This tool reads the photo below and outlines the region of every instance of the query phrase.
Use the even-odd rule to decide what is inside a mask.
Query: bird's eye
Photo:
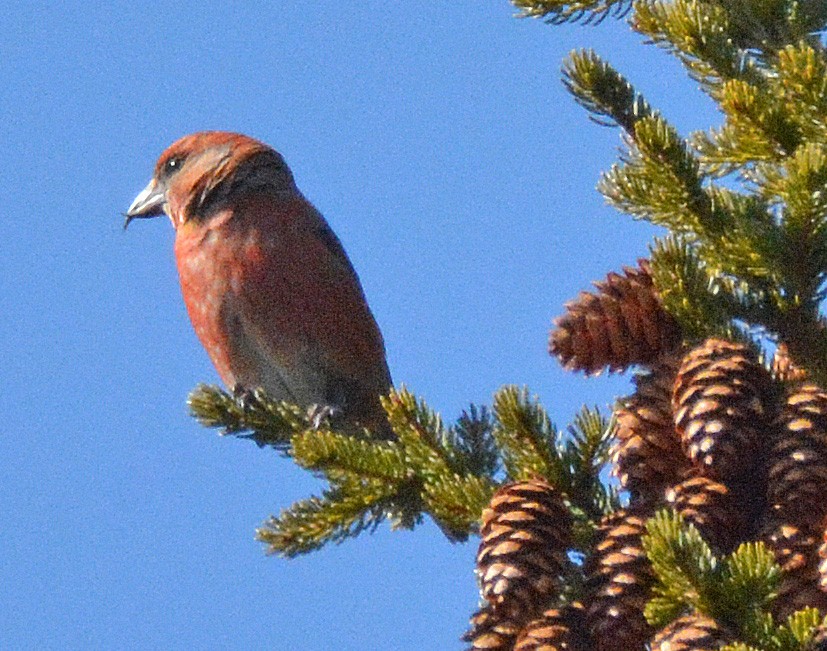
[[[163,170],[163,176],[170,176],[179,169],[184,161],[184,156],[178,156],[169,159],[164,165]]]

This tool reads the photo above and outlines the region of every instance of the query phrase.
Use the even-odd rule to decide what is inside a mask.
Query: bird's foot
[[[261,402],[258,396],[258,391],[255,389],[251,389],[238,384],[236,384],[232,389],[232,395],[237,404],[245,411],[249,411],[261,405]]]
[[[325,425],[330,425],[339,420],[342,414],[342,410],[337,407],[329,405],[314,404],[309,407],[307,411],[307,417],[314,429],[321,429]]]

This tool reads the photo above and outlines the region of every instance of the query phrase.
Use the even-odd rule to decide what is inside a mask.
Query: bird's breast
[[[241,332],[240,319],[237,313],[238,297],[242,290],[243,280],[243,266],[240,262],[245,254],[245,249],[255,248],[254,243],[242,241],[228,233],[219,224],[213,227],[179,228],[176,235],[175,252],[182,293],[189,316],[198,337],[207,351],[223,381],[230,387],[234,386],[238,381],[232,350]]]

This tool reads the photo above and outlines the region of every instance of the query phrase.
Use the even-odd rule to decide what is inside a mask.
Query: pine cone
[[[589,647],[586,637],[584,626],[584,613],[582,604],[576,603],[559,609],[555,608],[545,611],[541,617],[529,623],[520,634],[513,651],[588,651]]]
[[[691,472],[686,479],[667,490],[666,499],[685,520],[694,525],[717,555],[725,555],[732,551],[745,536],[747,526],[746,517],[751,509],[745,507],[742,500],[738,500],[725,485]]]
[[[605,517],[599,528],[593,555],[586,564],[586,587],[589,598],[586,619],[594,651],[643,651],[646,642],[654,633],[643,617],[643,610],[650,596],[650,589],[654,578],[650,563],[641,545],[641,538],[645,531],[645,522],[650,513],[643,509],[622,509]]]
[[[508,484],[498,489],[482,516],[481,541],[477,556],[477,569],[481,582],[482,595],[493,606],[494,610],[520,624],[527,622],[544,610],[555,591],[567,560],[567,550],[571,544],[571,516],[558,491],[541,479]]]
[[[749,474],[754,482],[761,440],[770,429],[768,412],[770,379],[768,373],[746,346],[718,339],[710,339],[686,355],[678,372],[673,393],[673,408],[676,427],[682,438],[684,449],[692,461],[705,475],[726,483],[739,480]]]
[[[647,364],[676,347],[681,338],[679,325],[664,309],[653,283],[649,261],[641,258],[637,268],[624,267],[624,275],[611,272],[604,281],[595,283],[598,293],[581,292],[577,299],[566,304],[566,313],[557,319],[549,337],[549,349],[551,354],[558,357],[567,370],[582,370],[588,374],[597,374],[607,366],[611,372],[622,370],[633,364]]]
[[[773,604],[773,614],[780,619],[784,619],[794,612],[808,606],[818,608],[824,616],[827,611],[827,595],[819,589],[819,559],[818,550],[821,534],[812,527],[800,527],[788,524],[771,522],[762,530],[761,539],[774,554],[777,562],[782,567],[782,575],[777,597]]]
[[[463,641],[472,643],[467,651],[511,651],[519,631],[518,626],[494,612],[490,603],[475,613],[470,619],[471,629],[462,636]]]
[[[680,617],[669,624],[656,634],[651,643],[651,651],[712,651],[731,641],[731,637],[727,636],[713,619],[699,614]]]
[[[681,440],[675,429],[672,413],[671,393],[680,359],[670,354],[655,364],[650,372],[636,377],[636,391],[615,413],[617,423],[616,440],[612,452],[613,466],[612,473],[619,478],[621,485],[630,491],[633,501],[642,500],[654,505],[661,501],[666,487],[677,482],[690,465],[681,448]]]
[[[782,408],[768,460],[768,481],[767,494],[770,507],[784,522],[803,525],[819,523],[827,513],[827,394],[814,384],[803,384],[795,387],[788,395]]]

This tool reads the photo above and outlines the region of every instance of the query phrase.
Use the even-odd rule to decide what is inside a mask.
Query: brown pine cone
[[[709,339],[684,357],[675,382],[672,401],[676,428],[682,437],[684,449],[692,461],[705,475],[723,482],[737,481],[750,474],[750,481],[755,481],[762,441],[770,430],[769,398],[771,383],[769,374],[746,346],[718,339]],[[759,492],[764,489],[761,481]]]
[[[582,604],[577,603],[559,608],[555,608],[545,611],[541,617],[529,623],[520,634],[513,651],[587,651],[590,647],[586,635],[584,625],[584,610]]]
[[[615,443],[612,452],[613,465],[612,473],[619,478],[621,485],[631,493],[633,502],[641,500],[654,505],[662,501],[664,488],[677,482],[691,464],[681,448],[681,440],[674,427],[671,398],[675,377],[680,360],[677,356],[668,355],[654,365],[649,373],[639,375],[635,378],[636,390],[615,413],[617,423]]]
[[[736,498],[725,485],[700,475],[695,472],[688,475],[685,479],[666,491],[666,499],[685,520],[697,528],[715,554],[724,555],[732,551],[743,539],[746,533],[747,523],[745,519],[751,509],[745,507],[743,501]]]
[[[642,547],[641,538],[645,531],[645,523],[650,514],[649,510],[629,508],[617,511],[605,517],[600,525],[593,555],[586,563],[586,587],[588,598],[586,620],[594,651],[642,651],[653,632],[643,616],[643,610],[650,597],[650,589],[654,579],[650,563]]]
[[[768,478],[767,495],[770,508],[785,522],[803,525],[820,523],[827,513],[827,394],[814,384],[799,384],[788,393],[781,410],[771,449],[768,455]]]
[[[488,604],[473,615],[470,619],[471,629],[463,635],[462,640],[472,644],[466,651],[512,651],[520,627],[493,611],[492,607]]]
[[[713,619],[699,614],[679,617],[657,633],[651,642],[651,651],[713,651],[731,641],[731,637],[727,635],[723,631]]]
[[[559,492],[542,479],[506,484],[497,491],[482,516],[481,541],[477,556],[477,571],[480,578],[482,595],[497,612],[522,625],[544,610],[559,584],[558,579],[568,561],[566,552],[571,545],[571,516]]]
[[[558,358],[567,370],[581,370],[588,374],[595,374],[608,367],[610,371],[620,371],[633,364],[648,364],[677,346],[682,338],[678,324],[664,309],[652,279],[649,260],[639,259],[637,268],[625,267],[623,275],[611,272],[604,281],[596,282],[597,293],[581,292],[577,299],[566,304],[566,313],[556,319],[549,338],[549,352]]]
[[[827,612],[827,594],[819,590],[819,545],[822,533],[813,527],[804,527],[771,521],[763,528],[760,538],[774,554],[777,562],[781,567],[782,575],[777,597],[773,604],[773,614],[780,619],[784,619],[794,612],[808,606],[818,608],[824,616]]]

